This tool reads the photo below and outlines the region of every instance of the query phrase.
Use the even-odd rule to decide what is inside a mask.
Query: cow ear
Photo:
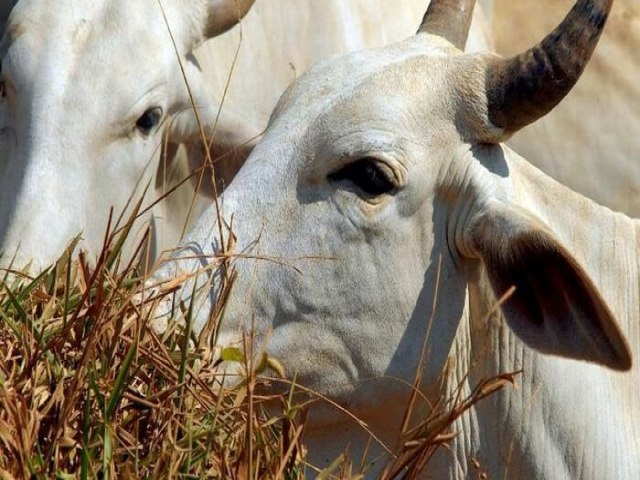
[[[632,362],[629,347],[610,310],[593,282],[578,262],[541,221],[529,214],[494,202],[483,209],[482,213],[469,222],[466,239],[470,248],[482,261],[492,288],[497,298],[505,294],[512,286],[515,290],[502,306],[503,315],[511,329],[529,346],[542,352],[598,363],[617,370],[629,370]]]
[[[223,107],[220,111],[218,105],[197,106],[197,118],[194,108],[186,109],[179,113],[172,119],[168,134],[168,140],[172,143],[188,143],[206,136],[210,144],[216,142],[224,145],[226,149],[237,148],[244,148],[248,145],[255,144],[257,139],[262,135],[263,130],[245,118],[231,111],[228,107]]]
[[[187,143],[205,135],[211,140],[211,134],[215,133],[215,139],[229,148],[236,146],[240,147],[250,143],[262,133],[262,129],[252,122],[248,120],[246,115],[242,115],[234,110],[228,105],[222,105],[211,97],[201,70],[196,61],[190,61],[184,67],[189,83],[188,95],[181,99],[188,107],[178,112],[171,120],[168,133],[168,138],[171,143]]]
[[[224,131],[216,131],[214,140],[210,145],[209,154],[213,164],[215,175],[211,175],[210,167],[207,163],[207,148],[200,139],[187,144],[189,165],[192,172],[204,167],[205,171],[202,184],[197,178],[193,178],[195,183],[200,183],[200,193],[210,198],[214,198],[214,192],[221,193],[231,182],[245,162],[258,140],[255,136],[245,140],[245,136],[238,137],[237,131]],[[214,191],[212,179],[216,178],[216,188]]]
[[[228,108],[223,108],[219,113],[217,108],[210,107],[199,109],[199,122],[196,118],[193,109],[186,110],[180,113],[174,121],[168,136],[170,144],[185,143],[189,152],[189,160],[192,171],[203,166],[207,157],[205,148],[209,148],[219,184],[218,191],[224,186],[228,185],[241,167],[257,142],[262,135],[261,129],[241,116],[230,112]],[[201,193],[213,193],[212,185],[202,185]],[[207,174],[204,178],[210,178],[211,174]]]

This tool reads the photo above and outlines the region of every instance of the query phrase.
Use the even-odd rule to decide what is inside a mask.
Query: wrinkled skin
[[[253,328],[255,354],[262,348],[282,362],[289,376],[308,388],[334,400],[361,419],[389,447],[397,447],[400,423],[425,340],[428,354],[421,389],[432,401],[461,387],[464,396],[483,378],[523,369],[518,388],[508,388],[468,412],[452,428],[460,434],[434,458],[425,478],[478,478],[472,460],[491,478],[637,478],[640,474],[640,438],[631,419],[640,410],[638,366],[630,361],[639,356],[638,222],[599,206],[558,184],[502,144],[479,144],[474,138],[500,138],[503,134],[487,120],[484,71],[488,56],[461,54],[444,40],[425,34],[383,49],[360,52],[324,62],[296,81],[283,95],[264,136],[220,200],[225,226],[220,228],[213,207],[201,217],[173,258],[157,272],[150,285],[191,275],[176,295],[186,302],[195,301],[195,330],[206,332],[223,277],[215,258],[233,233],[232,264],[238,274],[219,329],[217,346],[238,345],[243,332]],[[321,403],[314,404],[305,433],[312,462],[327,467],[348,445],[357,466],[365,449],[373,460],[385,450],[348,417]],[[156,329],[172,314],[170,298],[157,307]],[[517,290],[502,309],[491,308],[513,283]],[[368,473],[373,479],[382,466],[380,459]]]
[[[150,183],[143,206],[148,205],[202,164],[203,154],[199,144],[199,126],[191,113],[191,102],[177,58],[181,60],[205,130],[209,136],[215,127],[214,157],[234,151],[239,155],[225,156],[218,174],[229,180],[265,126],[273,106],[290,81],[316,61],[333,54],[404,38],[414,32],[424,2],[415,0],[398,5],[360,0],[346,3],[341,0],[302,2],[295,0],[262,0],[250,11],[243,26],[201,45],[208,35],[203,26],[208,0],[185,3],[169,0],[163,2],[176,45],[175,51],[157,0],[126,1],[22,0],[14,8],[0,52],[5,95],[0,104],[0,251],[5,251],[0,266],[6,266],[14,256],[16,268],[32,260],[31,269],[36,272],[55,260],[74,237],[82,233],[82,246],[94,259],[101,248],[111,206],[117,217],[132,194],[137,198]],[[150,259],[176,244],[187,221],[212,200],[213,188],[206,181],[189,218],[194,182],[188,182],[146,214],[134,229],[141,232],[150,220],[155,232]],[[158,124],[146,130],[135,123],[159,107]],[[477,48],[484,48],[482,31],[477,30],[470,42]],[[165,138],[171,154],[161,164],[159,155]],[[189,151],[189,164],[184,159],[184,150]],[[176,146],[186,141],[187,149]],[[216,115],[222,103],[221,118]],[[238,60],[233,62],[240,44]]]

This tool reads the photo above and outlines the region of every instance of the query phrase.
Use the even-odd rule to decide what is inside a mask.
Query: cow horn
[[[205,27],[204,34],[205,38],[211,38],[221,34],[230,29],[238,23],[243,18],[253,5],[255,0],[208,0],[208,21]]]
[[[427,33],[443,37],[459,49],[464,51],[472,18],[473,11],[475,4],[475,0],[432,0],[429,5],[426,13],[419,28],[417,33]]]
[[[505,134],[510,134],[539,119],[552,109],[567,95],[582,73],[591,56],[606,22],[613,0],[578,0],[561,24],[537,45],[527,51],[512,58],[493,61],[488,64],[486,83],[489,119],[494,126],[504,129]]]

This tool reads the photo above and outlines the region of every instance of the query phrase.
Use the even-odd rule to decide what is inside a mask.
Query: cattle
[[[110,207],[114,206],[116,218],[132,194],[140,195],[147,182],[151,181],[144,206],[172,192],[147,212],[135,229],[142,230],[148,219],[154,231],[149,260],[176,244],[190,220],[212,200],[213,188],[201,188],[194,200],[193,181],[174,189],[180,180],[203,164],[197,125],[189,114],[165,115],[165,122],[141,143],[136,136],[116,142],[117,134],[94,138],[116,120],[108,118],[104,103],[92,99],[102,98],[105,84],[115,96],[133,94],[138,87],[129,79],[136,67],[126,68],[129,50],[145,60],[134,62],[150,78],[168,77],[172,82],[164,100],[177,99],[174,110],[183,112],[191,106],[177,63],[171,63],[174,52],[157,1],[112,3],[111,15],[118,13],[117,28],[103,28],[101,2],[87,3],[82,11],[70,4],[55,7],[36,1],[21,1],[0,53],[13,63],[5,61],[5,75],[28,78],[33,99],[50,96],[50,78],[42,74],[32,75],[24,58],[46,57],[65,98],[41,108],[22,98],[10,107],[4,101],[0,153],[0,233],[0,267],[12,262],[18,269],[31,259],[34,272],[54,261],[69,242],[80,232],[83,238],[82,247],[95,257],[101,247]],[[263,128],[275,103],[288,82],[318,60],[332,54],[401,39],[412,31],[421,6],[418,0],[397,4],[363,2],[277,0],[260,2],[246,18],[245,27],[200,44],[198,27],[189,33],[194,36],[193,46],[178,45],[179,55],[188,68],[186,73],[193,87],[207,134],[215,127],[214,157],[221,157],[217,176],[229,180]],[[624,60],[613,63],[596,58],[595,73],[587,72],[587,81],[565,106],[515,139],[515,144],[534,163],[558,179],[613,208],[637,214],[633,197],[637,187],[637,167],[627,159],[634,143],[632,133],[639,122],[633,106],[633,85]],[[475,19],[468,50],[485,50],[495,34],[499,48],[516,43],[523,29],[506,28],[504,24],[516,8],[514,2],[481,1],[482,14]],[[604,82],[613,80],[618,87],[605,93],[609,118],[625,118],[616,131],[607,133],[606,148],[612,167],[604,167],[597,160],[605,147],[595,143],[599,125],[584,113],[600,95],[593,94]],[[618,58],[631,58],[635,38],[622,35],[607,40]],[[635,18],[632,0],[626,0],[613,20],[624,26]],[[48,23],[13,40],[20,24],[39,17],[47,16]],[[71,35],[78,17],[84,25],[98,24],[97,32],[85,38]],[[39,137],[44,144],[58,145],[57,154],[49,148],[44,160],[36,146],[26,148],[27,139]],[[86,43],[82,54],[68,48],[63,55],[60,38]],[[186,10],[177,14],[170,1],[168,24],[184,25]],[[14,2],[0,4],[0,25],[4,25]],[[81,74],[61,74],[73,63],[86,65]],[[579,153],[570,161],[561,161],[565,148]],[[160,163],[161,135],[167,140],[168,150]],[[224,2],[211,2],[210,9],[224,8]],[[111,153],[93,144],[112,144]],[[190,145],[187,160],[180,142]],[[154,28],[137,28],[137,19]],[[112,52],[95,60],[94,52]],[[306,25],[332,25],[320,30]],[[20,49],[29,42],[39,48]],[[244,14],[249,4],[238,5]],[[574,173],[579,161],[581,175]],[[69,120],[53,120],[56,115]],[[15,123],[21,115],[20,129]]]
[[[50,2],[33,0],[3,3],[2,16],[12,7],[8,20],[1,18],[4,29],[0,52],[2,71],[0,111],[0,250],[3,254],[2,265],[12,262],[19,269],[30,260],[32,269],[38,271],[56,259],[75,236],[82,234],[84,247],[95,255],[103,243],[110,207],[114,207],[114,222],[124,210],[130,212],[137,199],[156,174],[162,135],[172,116],[192,106],[192,96],[198,104],[206,102],[202,80],[191,52],[206,39],[231,28],[247,11],[254,1],[219,0],[192,2],[186,7],[178,2],[164,2],[164,11],[157,0],[125,1]],[[195,135],[194,121],[182,121],[179,134]],[[192,89],[187,91],[178,59],[184,68]],[[148,190],[147,205],[155,195],[152,184]]]
[[[547,116],[524,130],[508,144],[536,166],[567,186],[615,210],[634,216],[640,216],[640,166],[632,160],[637,143],[635,133],[640,125],[640,94],[635,81],[638,64],[634,50],[640,42],[640,5],[638,0],[619,0],[609,19],[611,26],[602,34],[601,47],[595,53],[581,81],[562,104]],[[527,41],[552,28],[571,4],[571,0],[531,1],[492,0],[479,2],[479,14],[473,21],[469,50],[482,50],[492,46],[499,53],[511,55],[527,46]],[[278,98],[264,104],[254,87],[247,92],[238,85],[232,93],[239,100],[232,103],[246,110],[246,118],[258,118],[261,126]],[[363,25],[372,28],[386,18],[395,18],[393,12],[376,13],[374,4],[356,12]],[[260,9],[268,7],[258,2],[256,10],[249,14],[244,35],[265,31],[269,27],[263,22],[258,22]],[[283,59],[282,64],[294,63],[299,74],[312,64],[291,51],[292,58]],[[278,97],[294,75],[287,69],[282,69],[278,88],[271,92]],[[251,66],[253,60],[247,54],[243,71],[269,71],[273,68],[267,64]],[[400,12],[404,19],[398,23],[408,26],[398,34],[406,33],[415,23],[408,12]],[[306,14],[297,20],[293,19],[288,28],[297,29],[309,23]],[[344,16],[336,11],[331,14],[333,18],[332,28],[338,28]],[[600,131],[603,123],[615,124],[616,128],[606,132]],[[281,9],[282,0],[272,0],[268,8]],[[280,43],[273,51],[286,51],[289,47]],[[209,78],[215,78],[215,70],[206,73]],[[232,58],[228,53],[225,65],[230,65]],[[412,11],[419,12],[423,5],[416,5]],[[384,41],[380,36],[376,45]],[[601,114],[591,115],[595,109]],[[603,155],[609,159],[602,163]],[[227,40],[221,36],[218,42]],[[396,38],[387,34],[388,39]]]
[[[128,204],[125,220],[148,184],[143,207],[156,232],[151,257],[176,244],[192,209],[194,182],[188,182],[173,192],[174,186],[200,165],[200,126],[192,113],[194,101],[207,136],[215,131],[214,156],[240,150],[240,160],[263,129],[274,104],[290,81],[314,62],[333,54],[404,38],[414,30],[422,2],[413,0],[393,6],[386,2],[328,0],[309,2],[294,0],[260,1],[247,18],[244,28],[219,36],[250,8],[253,1],[217,0],[190,2],[188,6],[175,0],[107,1],[103,0],[48,2],[41,0],[20,0],[12,10],[0,50],[2,61],[2,97],[0,108],[0,252],[4,252],[0,267],[12,262],[17,269],[31,260],[31,270],[37,271],[52,263],[77,234],[83,235],[81,246],[94,259],[102,247],[110,208],[114,208],[113,224]],[[203,187],[195,200],[194,212],[211,202],[212,193]],[[4,2],[0,11],[0,23],[4,26],[8,8],[16,2]],[[169,191],[173,193],[147,212],[146,207]],[[164,144],[169,153],[160,161]],[[184,149],[192,153],[185,161]],[[144,221],[134,227],[143,230]]]
[[[511,58],[462,51],[472,3],[440,0],[431,3],[417,34],[405,41],[325,60],[294,81],[281,98],[260,141],[220,199],[218,212],[213,205],[202,215],[169,260],[148,281],[155,288],[181,286],[155,307],[155,328],[181,311],[191,314],[191,326],[219,349],[252,345],[249,356],[265,352],[280,361],[290,378],[359,418],[368,428],[322,400],[311,405],[305,432],[311,464],[329,466],[347,446],[356,467],[367,452],[367,477],[375,478],[391,450],[398,446],[400,427],[416,372],[422,368],[421,394],[433,402],[441,396],[465,396],[483,380],[505,372],[522,371],[516,388],[505,389],[475,406],[455,422],[450,447],[439,451],[427,468],[426,478],[542,478],[565,479],[640,478],[640,436],[638,429],[640,371],[637,362],[640,347],[638,262],[639,222],[601,206],[550,178],[503,143],[519,130],[547,114],[571,90],[589,60],[611,8],[611,0],[578,0],[561,24],[534,47]]]

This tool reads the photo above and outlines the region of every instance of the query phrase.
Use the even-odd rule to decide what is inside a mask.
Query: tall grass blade
[[[123,393],[127,385],[126,383],[130,368],[133,361],[137,354],[137,348],[138,344],[136,339],[131,346],[122,364],[119,369],[113,389],[113,390],[105,411],[105,416],[107,421],[111,421],[116,410],[122,398]]]

